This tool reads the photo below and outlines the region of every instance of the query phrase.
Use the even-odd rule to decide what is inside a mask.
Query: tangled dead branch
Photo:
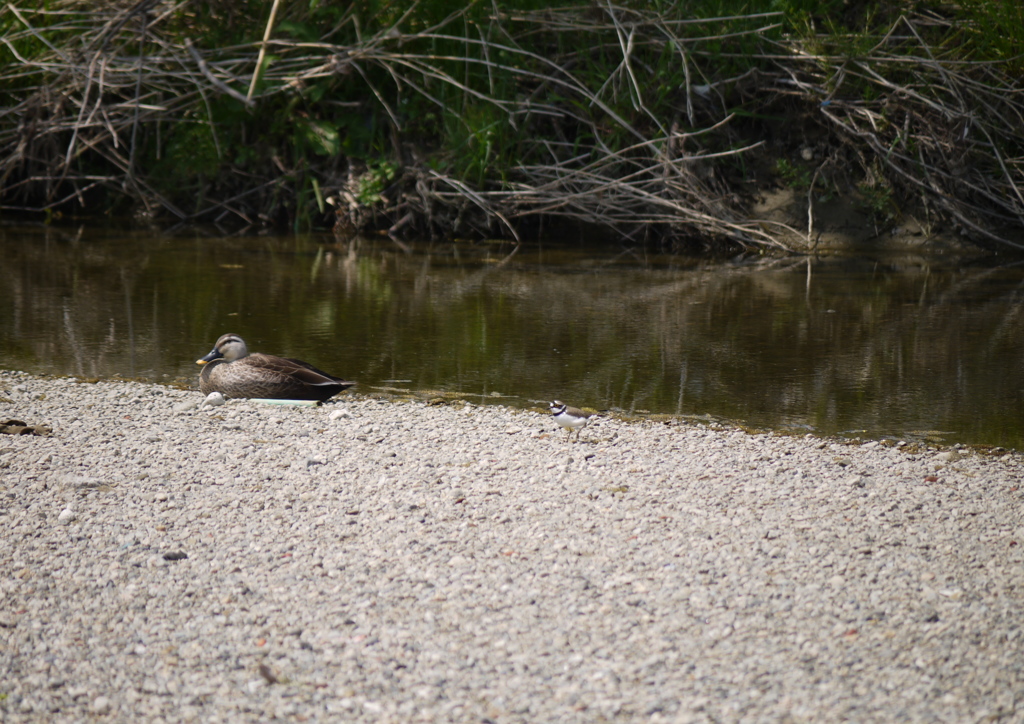
[[[779,49],[787,54],[774,57],[779,79],[800,100],[816,99],[820,121],[832,132],[833,144],[851,149],[851,157],[860,158],[862,176],[871,184],[884,184],[904,201],[916,201],[936,215],[949,220],[966,236],[985,246],[1024,248],[1021,233],[1024,226],[1024,91],[1020,76],[1009,76],[1003,63],[966,61],[948,57],[923,39],[919,23],[934,28],[938,20],[933,16],[912,18],[901,16],[877,46],[861,56],[833,56],[794,45]]]
[[[748,160],[765,154],[755,125],[738,127],[730,108],[743,107],[745,116],[783,107],[810,110],[833,144],[850,147],[862,170],[904,199],[920,201],[984,243],[1017,246],[1012,237],[1024,227],[1024,92],[999,64],[946,60],[924,40],[914,19],[902,18],[872,51],[858,56],[811,51],[808,41],[768,39],[782,18],[776,12],[697,24],[613,4],[503,16],[496,11],[470,33],[452,32],[470,25],[462,11],[420,31],[409,31],[406,16],[364,38],[353,10],[319,41],[295,40],[270,31],[244,46],[203,47],[180,19],[190,1],[154,0],[102,5],[68,0],[36,11],[10,3],[0,10],[1,46],[17,63],[6,75],[0,115],[0,209],[55,212],[128,198],[137,211],[179,219],[293,224],[334,214],[351,229],[384,228],[397,235],[507,234],[543,218],[597,226],[634,238],[697,238],[747,246],[778,247],[801,233],[750,217],[749,202],[734,183]],[[342,151],[344,127],[329,120],[341,114],[375,120],[391,141],[382,161],[362,161]],[[268,147],[246,164],[231,157],[253,145],[236,127],[259,127],[262,121],[300,129],[316,153]],[[763,48],[732,76],[712,71],[727,47],[743,40]],[[432,127],[405,111],[411,100],[434,109]],[[198,159],[193,169],[168,160],[191,155]],[[355,42],[334,42],[349,25]],[[564,37],[588,37],[585,51]],[[189,148],[190,131],[207,146]],[[601,61],[608,72],[585,70]]]

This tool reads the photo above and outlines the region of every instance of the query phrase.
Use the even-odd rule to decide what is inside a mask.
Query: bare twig
[[[185,38],[185,46],[203,74],[215,88],[248,106],[252,106],[254,102],[218,79],[212,72],[206,62],[195,48],[190,38]]]
[[[245,101],[248,105],[252,103],[252,97],[261,74],[267,47],[274,23],[280,0],[274,0],[267,23],[254,70],[248,92],[245,97]]]

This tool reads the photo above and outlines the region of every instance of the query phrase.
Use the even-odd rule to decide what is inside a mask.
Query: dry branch
[[[5,77],[11,87],[0,110],[0,209],[57,209],[100,187],[186,220],[230,214],[250,223],[300,196],[299,186],[309,174],[343,203],[338,208],[349,224],[442,235],[467,226],[479,232],[518,234],[517,223],[551,216],[604,227],[627,236],[701,237],[748,246],[779,247],[776,230],[813,244],[814,217],[810,208],[806,233],[747,218],[747,204],[722,177],[722,166],[763,151],[724,109],[744,103],[752,113],[786,106],[814,110],[812,117],[838,146],[847,145],[869,175],[877,165],[900,198],[920,197],[972,235],[991,244],[1020,246],[1009,237],[1024,228],[1024,88],[996,64],[951,62],[929,46],[915,18],[903,17],[867,53],[855,58],[827,54],[804,40],[769,41],[767,34],[782,19],[777,12],[725,19],[673,20],[605,0],[595,6],[503,15],[496,6],[489,26],[463,36],[448,31],[467,14],[463,10],[420,32],[407,33],[405,16],[369,37],[348,14],[357,43],[299,42],[272,35],[273,11],[261,43],[206,49],[176,39],[164,26],[186,2],[109,3],[104,11],[70,0],[49,11],[5,6],[18,20],[0,42],[18,63]],[[395,157],[405,169],[371,209],[359,201],[360,168],[355,162],[288,160],[276,154],[265,170],[245,177],[223,162],[224,172],[193,199],[174,198],[137,161],[142,136],[160,139],[162,130],[190,122],[207,126],[218,157],[223,156],[213,101],[225,95],[255,111],[315,83],[347,77],[365,87],[363,103],[383,110],[391,126]],[[463,176],[429,167],[406,152],[400,98],[410,93],[435,106],[442,117],[461,117],[448,98],[490,109],[518,135],[515,167],[498,169],[503,180],[471,183]],[[608,77],[588,86],[577,51],[543,52],[526,43],[581,32],[595,39],[591,52],[615,59]],[[724,79],[714,72],[722,44],[741,38],[758,40],[764,50],[755,68]],[[666,107],[647,79],[649,58],[676,57],[686,81]],[[497,95],[498,78],[513,79],[515,95]],[[72,33],[82,38],[75,45],[52,42],[51,36]],[[424,50],[460,47],[462,55]],[[819,168],[807,194],[826,176]],[[749,30],[734,30],[737,20],[749,21]],[[21,52],[30,40],[44,50]],[[871,88],[876,100],[864,101],[864,87]],[[694,36],[695,23],[709,34]],[[487,81],[471,82],[473,72]]]

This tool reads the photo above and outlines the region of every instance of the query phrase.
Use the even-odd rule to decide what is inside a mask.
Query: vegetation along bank
[[[342,4],[304,0],[49,0],[0,8],[0,211],[60,216],[133,214],[165,224],[212,222],[234,229],[264,225],[297,229],[335,228],[340,235],[384,231],[396,237],[523,237],[561,227],[586,228],[667,249],[814,248],[828,231],[829,205],[841,200],[851,205],[874,235],[898,228],[951,232],[986,248],[1024,249],[1024,11],[1017,0],[863,2],[852,0],[637,2],[487,2],[358,0]]]

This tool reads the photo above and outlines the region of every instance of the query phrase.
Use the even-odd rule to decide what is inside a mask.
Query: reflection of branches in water
[[[1000,321],[996,326],[993,334],[989,342],[989,353],[994,353],[994,348],[998,342],[1012,340],[1020,335],[1021,325],[1020,319],[1024,306],[1024,281],[1022,281],[1016,287],[1007,300],[1006,310],[1002,316]]]
[[[496,263],[487,265],[476,271],[471,272],[463,279],[456,282],[452,287],[452,294],[454,298],[464,297],[476,292],[481,288],[485,280],[495,272],[506,267],[521,249],[521,243],[516,243],[512,251]],[[424,266],[422,273],[427,274],[429,270]]]
[[[926,267],[927,287],[919,283],[923,275],[876,271],[872,281],[837,279],[833,273],[815,274],[809,295],[804,260],[786,270],[688,272],[686,278],[661,284],[624,284],[618,288],[606,278],[594,289],[596,279],[568,273],[534,289],[534,304],[545,307],[548,324],[574,327],[586,341],[587,368],[572,384],[592,389],[582,397],[606,395],[599,404],[616,404],[627,409],[652,406],[686,412],[716,411],[727,416],[765,420],[784,419],[822,429],[884,427],[897,417],[935,411],[954,413],[987,377],[978,370],[963,370],[974,359],[991,357],[1005,341],[1008,320],[1019,315],[1020,283],[1008,294],[992,284],[1000,269],[938,273]],[[622,379],[623,369],[644,371],[642,386],[627,389],[615,384],[613,393],[597,380]],[[644,321],[639,327],[621,324],[629,318]],[[620,323],[602,324],[616,316]]]
[[[81,346],[78,342],[71,316],[69,305],[66,301],[63,306],[64,331],[67,339],[67,349],[70,350],[75,361],[75,370],[78,375],[84,375],[84,364]]]
[[[124,243],[109,231],[85,237],[80,227],[75,234],[55,228],[34,228],[0,231],[0,241],[9,273],[18,280],[15,288],[25,299],[26,317],[15,321],[11,333],[32,352],[30,359],[23,362],[17,346],[3,352],[15,355],[20,367],[27,364],[35,370],[91,376],[116,374],[137,375],[143,363],[150,370],[161,369],[167,352],[159,349],[156,335],[150,336],[144,346],[140,346],[139,321],[135,316],[137,290],[134,281],[139,269],[148,266],[146,243]],[[164,280],[152,284],[153,321],[147,320],[145,326],[163,327],[166,316],[174,316],[181,306],[161,308],[158,291]],[[148,354],[157,361],[143,361],[139,356]],[[89,243],[79,243],[84,237]]]
[[[860,323],[841,325],[833,335],[830,354],[824,355],[814,372],[815,386],[804,388],[806,409],[832,409],[847,419],[856,414],[856,427],[885,428],[894,417],[919,414],[950,419],[962,414],[972,396],[984,398],[979,386],[1000,382],[997,367],[1013,367],[1000,360],[989,374],[984,368],[998,359],[997,348],[1006,341],[1005,320],[1018,315],[1020,283],[1007,294],[993,277],[1008,268],[981,268],[937,275],[931,267],[924,267],[925,283],[901,305],[897,294],[891,294],[875,315],[863,316],[870,308],[862,308]],[[817,424],[827,428],[836,421],[818,418]],[[893,284],[907,285],[900,273]]]
[[[120,269],[120,277],[124,293],[125,307],[125,313],[128,331],[129,353],[129,374],[132,378],[136,376],[136,359],[134,319],[132,301],[132,286],[129,282],[128,276],[126,268],[122,266]],[[116,340],[111,340],[113,344],[117,344]]]
[[[683,414],[684,410],[684,403],[687,380],[688,363],[685,357],[680,365],[679,388],[678,396],[675,413],[678,414]]]
[[[0,300],[27,310],[13,337],[26,340],[37,357],[81,374],[108,374],[132,369],[192,375],[193,345],[207,344],[225,330],[226,311],[244,309],[243,325],[259,330],[265,347],[342,362],[338,369],[359,371],[360,382],[400,377],[421,388],[463,384],[467,393],[484,389],[539,399],[556,393],[582,405],[717,415],[765,425],[782,419],[823,429],[885,427],[894,416],[929,415],[939,419],[978,408],[976,399],[1001,389],[1007,406],[1019,395],[1012,385],[1023,352],[1015,330],[1020,319],[1024,282],[1017,268],[927,266],[911,256],[881,262],[814,260],[808,296],[806,258],[759,265],[696,265],[692,268],[617,268],[567,255],[531,254],[528,246],[500,256],[483,247],[466,247],[458,264],[444,246],[409,256],[388,246],[330,247],[315,278],[309,272],[316,246],[299,247],[294,240],[278,245],[261,239],[186,246],[185,262],[176,267],[146,266],[146,251],[126,251],[119,245],[24,244],[10,245],[14,283],[0,289]],[[111,266],[122,271],[122,288],[109,288]],[[220,270],[221,263],[245,261],[245,269]],[[152,298],[153,314],[133,317]]]
[[[993,279],[1017,264],[1003,266],[963,270],[952,283],[941,289],[936,288],[934,275],[931,266],[925,266],[924,278],[913,313],[887,320],[875,330],[864,350],[862,384],[870,382],[872,378],[873,361],[878,355],[873,351],[876,344],[887,350],[903,345],[903,340],[919,340],[919,330],[949,329],[946,323],[951,319],[972,320],[964,326],[969,330],[981,330],[994,323],[991,334],[984,340],[979,340],[989,355],[994,354],[1001,341],[1009,340],[1013,330],[1020,327],[1013,322],[1020,316],[1020,291],[1024,286],[1024,282],[1018,283],[1012,291],[990,296],[988,289],[994,286]],[[939,374],[947,368],[945,362],[951,354],[958,335],[948,338],[945,331],[940,340],[926,337],[913,352],[922,362],[934,367]],[[902,377],[904,373],[901,363],[895,372]],[[1001,312],[990,309],[992,305],[1005,310]],[[989,295],[990,301],[977,301]],[[965,378],[957,377],[962,384]]]

